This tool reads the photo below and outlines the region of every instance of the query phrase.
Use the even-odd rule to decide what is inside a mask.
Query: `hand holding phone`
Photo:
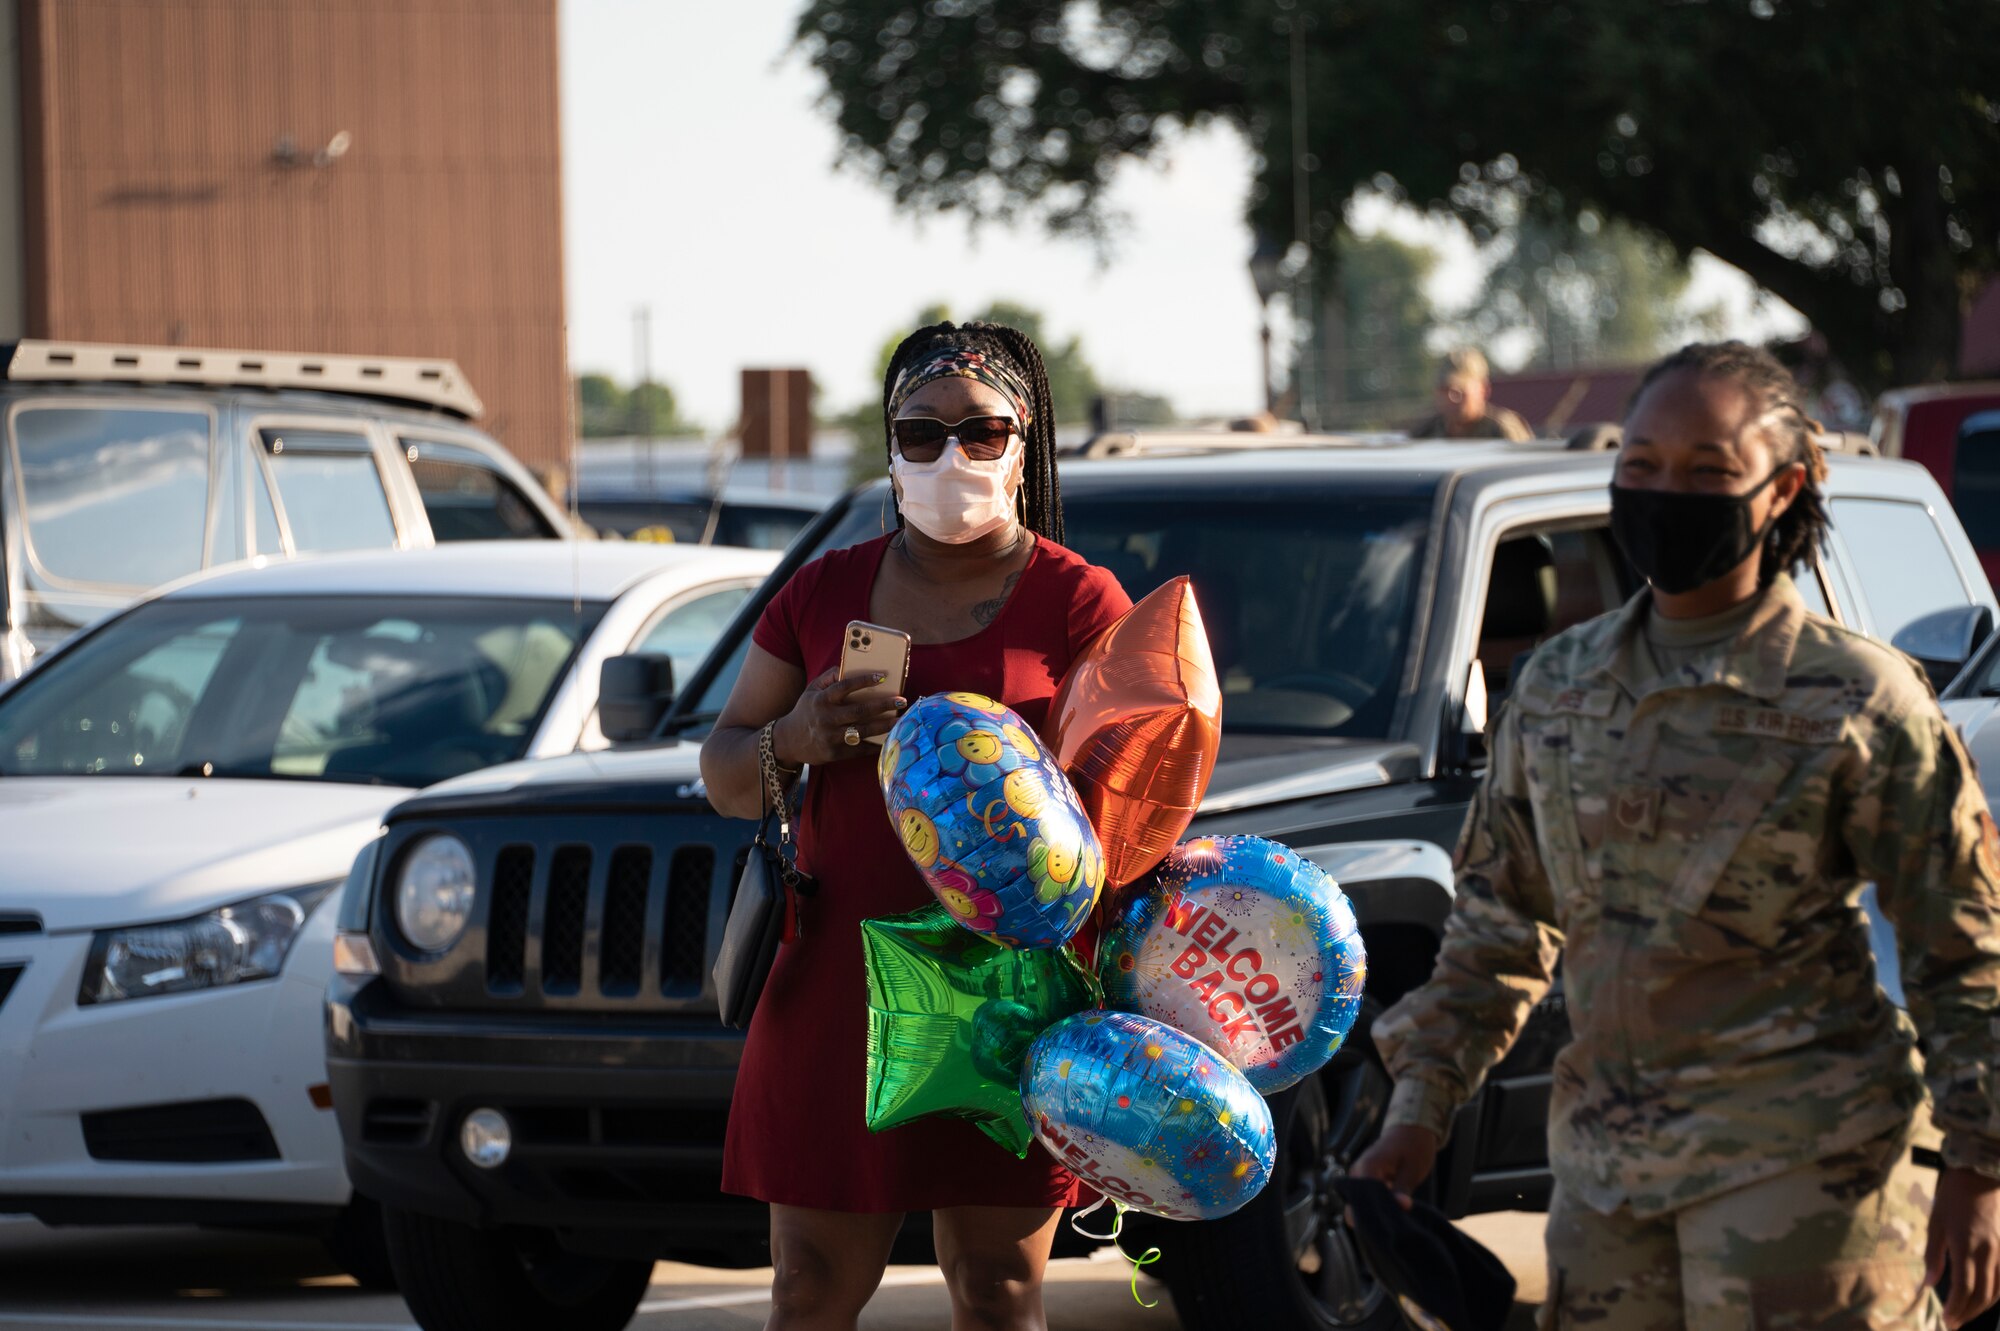
[[[842,680],[850,680],[863,675],[881,674],[882,682],[855,691],[847,698],[851,703],[888,699],[902,695],[906,683],[912,639],[907,632],[855,619],[848,625],[842,652],[839,675]],[[863,735],[866,742],[878,745],[882,742],[880,735]]]

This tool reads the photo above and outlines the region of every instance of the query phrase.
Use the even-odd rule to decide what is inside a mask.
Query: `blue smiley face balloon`
[[[1096,836],[1071,784],[1031,730],[1012,710],[979,694],[951,693],[917,699],[885,739],[877,770],[889,816],[906,851],[937,898],[958,923],[1011,948],[1052,948],[1066,942],[1090,915],[1105,882],[1105,862]]]
[[[1068,1017],[1047,1028],[1031,1045],[1023,1071],[1022,1103],[1037,1138],[1052,1156],[1098,1192],[1133,1209],[1171,1219],[1194,1220],[1227,1216],[1253,1199],[1269,1179],[1276,1159],[1273,1126],[1267,1103],[1236,1068],[1194,1038],[1141,1014],[1094,1010]]]

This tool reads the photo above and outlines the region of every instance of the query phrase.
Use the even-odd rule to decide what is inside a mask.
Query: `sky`
[[[1127,165],[1115,182],[1110,204],[1130,218],[1107,258],[1085,241],[1049,239],[1034,223],[969,231],[962,217],[901,214],[860,170],[835,168],[839,138],[816,102],[821,84],[789,43],[800,0],[562,0],[561,67],[569,338],[573,368],[635,378],[635,310],[650,310],[651,373],[671,386],[684,414],[716,430],[735,418],[741,367],[804,366],[812,372],[825,408],[838,411],[880,395],[874,372],[882,342],[935,302],[966,318],[997,298],[1043,310],[1052,336],[1079,336],[1100,379],[1116,389],[1165,394],[1185,417],[1243,415],[1261,405],[1257,303],[1246,264],[1252,243],[1242,210],[1254,163],[1245,144],[1227,128],[1182,136],[1159,162]],[[1481,267],[1469,241],[1452,226],[1379,207],[1357,215],[1356,224],[1430,242],[1443,256],[1430,295],[1447,307],[1471,299]],[[1738,332],[1766,332],[1798,325],[1788,308],[1755,305],[1747,282],[1707,259],[1696,264],[1695,299],[1723,301]]]

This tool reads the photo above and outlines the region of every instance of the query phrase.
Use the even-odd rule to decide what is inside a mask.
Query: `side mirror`
[[[614,743],[650,739],[674,698],[675,688],[671,658],[661,654],[636,653],[612,657],[603,662],[600,674],[598,706],[599,727],[606,738]]]
[[[1916,619],[1893,636],[1892,645],[1917,660],[1925,670],[1936,690],[1942,691],[1956,676],[1994,629],[1993,613],[1984,605],[1962,605],[1939,610]]]

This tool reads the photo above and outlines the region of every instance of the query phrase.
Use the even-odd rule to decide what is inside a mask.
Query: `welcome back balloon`
[[[1365,952],[1355,917],[1345,896],[1323,870],[1285,846],[1257,837],[1195,838],[1176,847],[1154,872],[1119,899],[1098,951],[1100,976],[1109,1006],[1143,1013],[1187,1032],[1226,1056],[1260,1092],[1268,1094],[1291,1085],[1324,1065],[1341,1046],[1358,1013],[1366,971]]]
[[[987,697],[963,692],[928,696],[915,701],[886,737],[877,770],[889,816],[908,854],[941,904],[959,924],[1012,948],[1051,948],[1066,942],[1088,917],[1105,882],[1104,859],[1094,832],[1067,777],[1018,714]]]

